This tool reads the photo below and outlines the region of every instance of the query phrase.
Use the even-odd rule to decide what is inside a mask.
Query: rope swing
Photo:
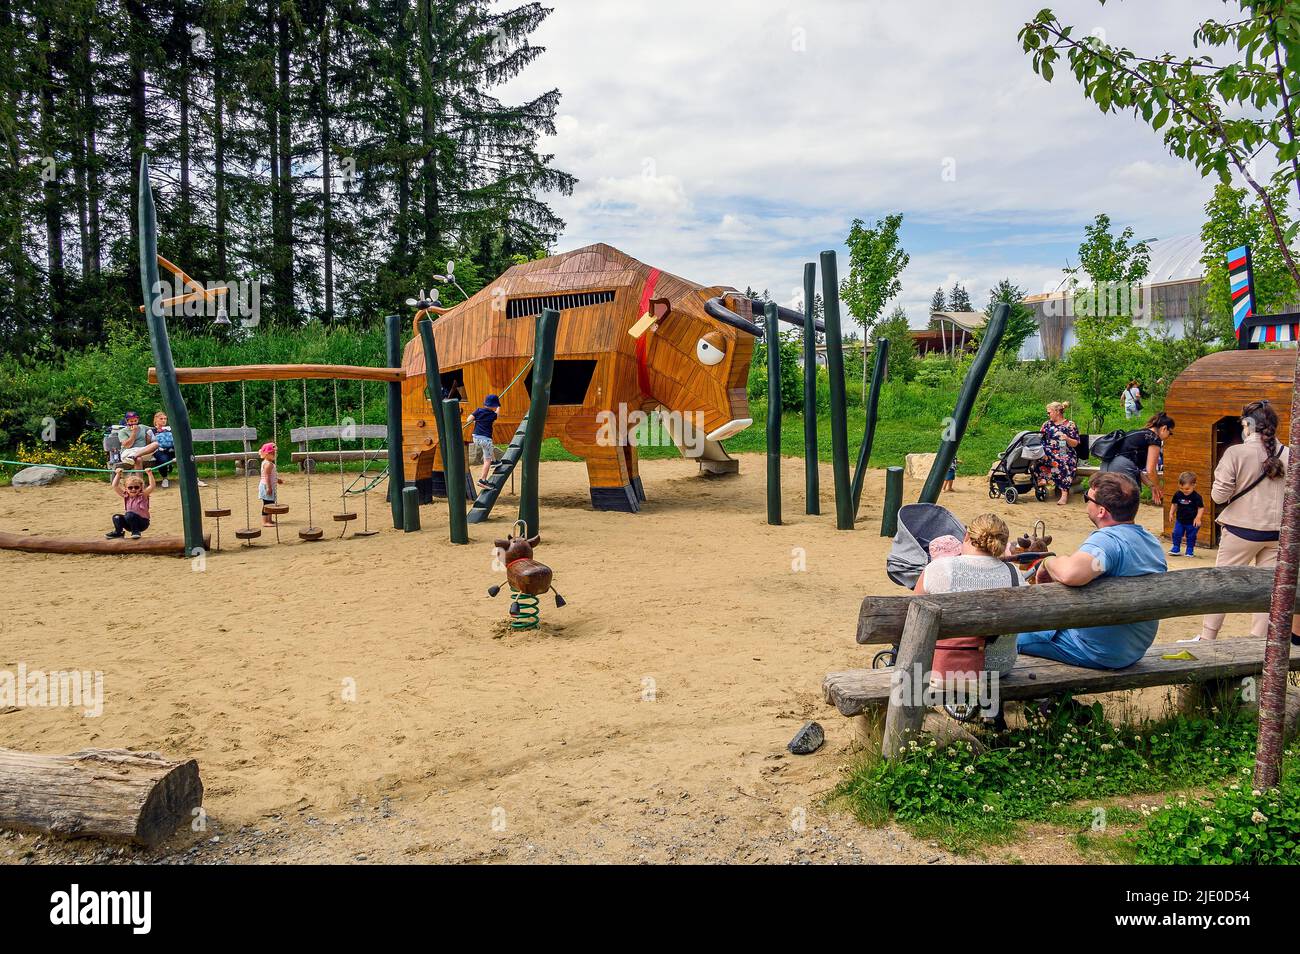
[[[362,496],[363,530],[354,532],[354,536],[368,537],[373,535],[377,532],[370,530],[368,524],[368,496],[369,492],[367,444],[364,429],[366,421],[365,404],[365,382],[363,378],[360,382],[360,410],[362,462]],[[343,496],[346,503],[348,492],[346,488]]]
[[[335,427],[342,506],[342,511],[333,515],[333,519],[342,525],[340,540],[346,534],[348,523],[358,516],[355,512],[348,511],[345,477],[343,462],[342,431],[338,390],[338,380],[336,377],[333,381],[333,392],[335,416]]]
[[[299,537],[304,541],[317,541],[321,539],[324,531],[313,524],[313,508],[311,486],[311,476],[313,468],[309,465],[304,470],[306,477],[307,514],[308,526],[299,531]],[[307,385],[306,379],[302,379],[302,398],[305,450],[310,456],[310,435],[308,414]]]
[[[222,508],[220,501],[219,483],[216,444],[215,406],[214,385],[209,382],[208,387],[209,394],[210,430],[212,437],[212,467],[213,507],[204,511],[205,516],[214,519],[216,523],[216,534],[217,550],[221,551],[221,518],[230,516],[232,511],[228,508]]]
[[[249,460],[248,456],[242,456],[239,461],[242,465],[245,503],[245,528],[234,531],[236,538],[245,542],[244,546],[253,546],[249,541],[259,538],[261,534],[260,528],[253,527],[251,523],[251,502],[249,490]],[[241,380],[240,384],[241,398],[241,427],[247,429],[246,383]]]
[[[275,530],[276,542],[280,543],[278,516],[289,513],[289,506],[278,502],[271,504],[263,503],[262,514],[271,516]],[[272,378],[272,420],[273,438],[272,442],[276,447],[276,465],[278,473],[278,390],[276,381]],[[269,487],[268,490],[278,498],[278,487]]]

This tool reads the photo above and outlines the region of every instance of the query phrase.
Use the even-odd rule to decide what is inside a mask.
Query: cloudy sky
[[[1100,115],[1064,68],[1050,85],[1034,74],[1016,39],[1020,26],[1049,0],[656,0],[651,4],[603,0],[546,0],[555,11],[532,39],[548,50],[527,72],[499,91],[506,102],[556,86],[563,92],[555,136],[543,142],[557,164],[582,180],[572,196],[553,201],[567,224],[558,251],[600,241],[694,281],[767,289],[782,303],[798,297],[803,263],[829,247],[841,250],[841,273],[847,269],[843,242],[854,217],[872,222],[895,210],[904,214],[903,244],[911,256],[899,298],[915,326],[924,326],[933,289],[961,281],[981,309],[990,286],[1006,275],[1033,293],[1055,287],[1063,264],[1073,263],[1084,225],[1101,211],[1142,238],[1165,238],[1197,230],[1211,187],[1191,166],[1166,154],[1157,135],[1128,116]],[[1065,21],[1140,52],[1189,51],[1195,25],[1230,10],[1217,0],[1066,0],[1051,5]]]

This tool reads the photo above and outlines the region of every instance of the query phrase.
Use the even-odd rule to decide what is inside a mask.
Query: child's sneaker
[[[1172,547],[1168,552],[1169,555],[1180,555],[1180,549],[1176,547]]]
[[[1188,549],[1185,555],[1190,558],[1194,557],[1194,551],[1190,549]]]
[[[161,483],[161,487],[165,489],[170,487],[170,482],[168,478],[164,478]]]
[[[106,533],[106,539],[119,539],[124,537],[126,535],[120,531],[113,531]]]
[[[138,532],[134,532],[130,535],[133,540],[137,540],[141,539],[141,534]]]

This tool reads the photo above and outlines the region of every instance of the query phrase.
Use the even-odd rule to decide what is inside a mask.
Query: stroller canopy
[[[1017,470],[1026,468],[1029,462],[1041,461],[1045,454],[1045,449],[1042,442],[1042,434],[1038,431],[1022,431],[1015,436],[1004,451],[1002,457],[1003,466],[1008,470]]]
[[[887,574],[893,582],[910,589],[914,587],[924,568],[930,561],[928,547],[935,538],[949,534],[962,540],[966,532],[963,524],[947,509],[936,504],[919,503],[905,505],[898,511],[898,529],[886,560]]]

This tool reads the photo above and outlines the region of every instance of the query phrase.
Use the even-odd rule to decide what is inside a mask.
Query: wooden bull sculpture
[[[586,461],[593,508],[634,512],[645,499],[631,425],[648,411],[659,409],[675,442],[717,472],[736,468],[719,442],[752,424],[745,389],[754,345],[762,330],[753,317],[750,300],[728,286],[703,286],[650,267],[609,246],[597,244],[560,255],[516,265],[466,301],[442,313],[433,323],[443,391],[463,399],[462,419],[491,393],[500,394],[501,406],[492,437],[499,444],[509,442],[529,410],[531,373],[523,374],[533,357],[535,318],[546,306],[560,311],[550,406],[543,433]],[[426,394],[424,353],[418,335],[406,347],[402,364],[404,480],[415,482],[425,500],[447,493],[433,410]],[[803,326],[803,314],[782,307],[780,319]]]
[[[493,542],[506,569],[507,583],[515,593],[525,596],[537,597],[550,591],[554,593],[557,608],[563,607],[567,603],[552,584],[553,573],[550,567],[533,559],[534,548],[540,545],[540,534],[529,537],[511,535],[504,539],[498,539]],[[518,598],[510,607],[510,616],[515,617],[520,615],[520,607]],[[500,591],[501,585],[494,585],[488,589],[488,596],[495,597]]]

